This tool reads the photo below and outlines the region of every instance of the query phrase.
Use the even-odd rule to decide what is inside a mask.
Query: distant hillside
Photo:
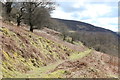
[[[116,33],[110,30],[99,27],[83,22],[71,20],[67,20],[54,18],[52,19],[56,21],[60,24],[57,26],[63,27],[61,26],[66,27],[68,27],[66,28],[70,31],[74,31],[77,32],[76,37],[78,37],[77,40],[79,40],[85,44],[83,45],[87,45],[85,46],[96,49],[98,51],[99,51],[109,54],[116,55],[117,57],[118,53],[117,55],[118,51],[118,39],[120,39],[119,35]],[[69,36],[71,36],[70,34]]]
[[[83,31],[96,32],[105,32],[112,33],[116,35],[117,35],[116,32],[114,32],[110,30],[103,28],[95,26],[91,24],[79,21],[71,20],[67,20],[55,18],[52,18],[60,22],[65,24],[65,26],[66,24],[68,28],[75,31]]]

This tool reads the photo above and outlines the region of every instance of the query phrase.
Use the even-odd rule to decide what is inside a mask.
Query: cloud
[[[83,20],[85,22],[91,23],[96,26],[104,28],[109,29],[116,32],[118,31],[118,17],[114,17],[116,18],[96,18],[92,20],[91,19]],[[98,24],[99,24],[99,25],[98,26]]]
[[[72,13],[67,13],[63,11],[61,11],[63,10],[59,7],[55,9],[57,10],[52,12],[54,13],[50,15],[55,18],[66,19],[71,19],[72,15],[71,17]]]
[[[118,19],[118,11],[117,13],[118,9],[118,5],[117,0],[113,0],[115,1],[113,3],[112,0],[109,0],[112,2],[107,2],[107,0],[103,2],[104,1],[99,2],[91,0],[88,3],[88,0],[76,0],[78,1],[74,0],[75,1],[71,0],[73,1],[60,2],[60,6],[58,6],[56,10],[52,12],[54,13],[50,15],[53,17],[63,19],[74,20],[86,22],[94,25],[102,27],[108,29],[115,31],[118,31],[118,21],[117,23]]]

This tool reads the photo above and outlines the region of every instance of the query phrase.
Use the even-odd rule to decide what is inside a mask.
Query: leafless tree
[[[30,26],[30,30],[32,33],[35,25],[38,29],[39,28],[41,27],[41,24],[46,23],[43,21],[46,21],[46,17],[51,16],[49,14],[51,13],[49,12],[55,8],[54,5],[56,4],[52,4],[55,2],[49,2],[46,0],[47,1],[39,2],[26,2],[24,3],[25,11],[25,22],[28,22],[26,23]]]

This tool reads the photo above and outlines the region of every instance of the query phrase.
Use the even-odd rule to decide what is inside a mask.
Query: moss
[[[13,57],[18,57],[18,53],[15,52],[13,55],[15,56]]]
[[[19,53],[14,52],[13,55],[14,53],[14,57],[18,58],[16,59],[8,58],[11,60],[7,61],[3,61],[3,65],[4,69],[3,72],[18,71],[23,71],[21,72],[26,71],[33,69],[31,67],[31,64],[30,66],[26,63],[29,61],[24,62],[25,59],[23,58],[19,55],[17,54]],[[22,68],[20,68],[15,65],[19,65],[20,63],[21,67]],[[5,52],[4,53],[7,55]],[[7,75],[6,73],[4,74]],[[13,75],[15,74],[10,74]],[[30,62],[28,63],[30,64]],[[14,61],[14,62],[13,63],[13,61]],[[5,70],[6,68],[6,71]],[[19,69],[20,70],[18,70],[18,69]],[[9,75],[8,74],[8,76],[9,76]]]
[[[0,27],[0,31],[4,33],[2,34],[8,35],[9,34],[9,30],[7,28],[3,27],[1,29]]]
[[[69,72],[65,70],[58,70],[56,71],[51,73],[46,76],[49,78],[64,78],[65,76],[63,75],[65,75]]]
[[[8,53],[3,50],[2,50],[4,57],[8,60],[10,60],[10,57]]]
[[[69,58],[71,60],[76,60],[80,58],[84,57],[90,53],[91,53],[92,50],[90,49],[86,50],[88,51],[80,52],[76,52],[71,54]]]
[[[118,75],[106,75],[110,78],[119,78]]]
[[[20,48],[25,48],[26,47],[24,43],[20,43]]]

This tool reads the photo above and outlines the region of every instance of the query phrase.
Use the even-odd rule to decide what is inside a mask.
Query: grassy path
[[[49,64],[49,65],[43,67],[37,68],[33,67],[35,68],[31,71],[27,72],[27,74],[22,74],[18,76],[15,77],[21,77],[34,78],[38,77],[39,78],[47,78],[52,77],[48,75],[52,73],[49,72],[54,69],[60,64],[65,62],[66,61],[72,61],[80,59],[90,54],[93,50],[89,49],[87,51],[75,53],[71,54],[67,60],[58,60],[57,62]],[[54,74],[54,76],[55,76],[55,75]]]

